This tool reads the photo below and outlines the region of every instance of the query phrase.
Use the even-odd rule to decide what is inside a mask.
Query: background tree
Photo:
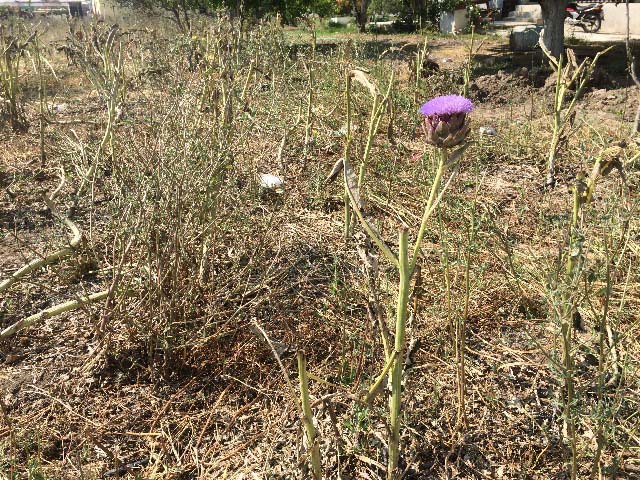
[[[245,8],[247,12],[258,18],[271,14],[279,14],[286,24],[295,24],[300,17],[310,14],[316,14],[322,17],[328,16],[334,14],[337,10],[337,4],[335,0],[248,0],[244,0]]]
[[[406,1],[400,0],[371,0],[369,6],[369,11],[373,14],[382,14],[386,15],[393,14],[398,14],[402,12],[405,8]]]
[[[398,15],[400,19],[409,23],[414,21],[423,16],[425,12],[425,0],[371,0],[368,9],[371,14]]]
[[[367,13],[370,2],[370,0],[352,0],[351,2],[355,18],[360,32],[363,33],[365,32],[368,16],[367,18]]]
[[[227,9],[233,17],[248,15],[259,18],[269,15],[279,14],[285,24],[295,24],[298,18],[313,13],[323,16],[327,16],[335,13],[338,6],[335,0],[117,0],[120,5],[148,11],[153,11],[159,9],[171,12],[179,28],[185,32],[190,32],[190,14],[195,12],[204,13],[212,13],[219,9]],[[365,13],[365,25],[366,23],[366,11]]]
[[[568,1],[566,0],[540,0],[544,28],[543,39],[543,43],[552,55],[557,59],[563,53],[564,43],[564,33],[565,11]]]
[[[206,0],[117,0],[118,4],[125,7],[133,8],[139,10],[152,12],[157,9],[164,10],[171,13],[179,29],[184,33],[189,33],[191,29],[190,12],[195,11],[201,11],[207,7],[208,3]]]
[[[425,13],[425,0],[350,0],[351,7],[360,31],[364,32],[366,27],[369,11],[375,14],[393,14],[398,15],[404,20],[413,21]],[[338,0],[338,5],[343,4],[344,0],[342,2]]]

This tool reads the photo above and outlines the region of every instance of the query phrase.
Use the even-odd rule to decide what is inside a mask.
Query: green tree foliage
[[[371,0],[369,7],[369,12],[372,14],[381,14],[385,15],[392,14],[399,14],[405,10],[407,2],[402,0]]]
[[[335,13],[337,9],[337,4],[335,0],[269,0],[263,1],[255,0],[245,1],[245,7],[247,12],[257,17],[261,17],[272,14],[279,14],[285,23],[291,24],[295,23],[297,19],[305,15],[312,14],[316,14],[320,16],[328,16]]]
[[[144,10],[151,10],[162,9],[172,13],[181,30],[190,31],[190,14],[194,12],[203,13],[212,13],[219,10],[226,10],[236,17],[252,16],[258,18],[270,15],[279,15],[285,23],[294,24],[298,18],[310,14],[316,14],[322,16],[328,16],[336,13],[339,6],[335,0],[195,0],[116,0],[122,5]]]

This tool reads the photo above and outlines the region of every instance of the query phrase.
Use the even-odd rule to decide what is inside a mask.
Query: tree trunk
[[[630,44],[630,23],[629,0],[626,0],[626,36],[625,43],[627,55],[630,74],[632,79],[637,87],[640,88],[640,79],[638,76],[636,69],[636,59],[632,52]],[[640,132],[640,94],[639,96],[639,101],[636,112],[633,129],[633,134]]]
[[[544,27],[543,40],[544,45],[555,58],[559,58],[562,55],[564,47],[564,33],[565,9],[567,4],[567,0],[540,0]]]
[[[355,2],[354,8],[355,12],[356,21],[359,27],[360,33],[364,33],[366,29],[367,19],[367,12],[370,0],[362,0]]]
[[[174,19],[181,33],[186,33],[186,30],[181,19],[180,10],[176,7],[175,6],[170,9],[174,16]]]
[[[188,11],[188,8],[185,0],[181,0],[181,5],[183,12],[184,19],[184,23],[186,26],[188,35],[191,36],[191,24]]]

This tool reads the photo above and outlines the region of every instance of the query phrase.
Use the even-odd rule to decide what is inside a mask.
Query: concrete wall
[[[605,33],[616,33],[621,34],[626,33],[626,6],[624,2],[617,5],[610,3],[604,4],[604,19],[600,32]],[[640,3],[629,3],[630,29],[631,34],[640,35]]]
[[[0,0],[0,8],[8,8],[37,14],[60,13],[67,13],[77,14],[77,9],[81,5],[83,14],[90,14],[92,9],[90,0]],[[72,9],[70,10],[70,4],[72,4]]]
[[[605,33],[623,34],[626,33],[626,7],[624,2],[617,5],[610,3],[604,4],[604,20],[600,32]],[[539,5],[533,4],[524,4],[515,6],[514,18],[518,20],[541,24],[542,20],[541,9]],[[630,13],[630,32],[634,35],[640,35],[640,3],[630,3],[629,7]],[[574,27],[567,25],[565,29],[565,34],[569,36],[571,28],[575,28],[581,32],[581,27]],[[580,2],[581,6],[587,3]]]
[[[115,22],[129,19],[133,15],[133,11],[129,8],[123,7],[114,0],[93,0],[93,13],[99,18],[109,22]]]
[[[460,9],[453,12],[443,13],[440,19],[440,31],[443,33],[459,33],[465,30],[468,25],[469,21],[466,9]]]
[[[355,23],[355,17],[351,16],[344,16],[340,17],[332,17],[329,19],[329,23],[339,25],[346,26],[350,24]]]

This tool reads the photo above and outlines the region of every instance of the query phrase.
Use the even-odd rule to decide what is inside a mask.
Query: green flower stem
[[[565,404],[564,413],[568,439],[571,451],[570,478],[573,480],[577,479],[577,441],[573,406],[575,395],[574,370],[574,361],[572,349],[573,307],[569,292],[565,292],[563,296],[563,302],[561,324],[562,356],[565,384]],[[574,284],[576,270],[579,266],[581,251],[576,252],[575,248],[581,249],[576,239],[581,204],[580,199],[581,191],[577,183],[574,187],[574,197],[569,247],[569,254],[567,262],[567,288]]]
[[[371,405],[376,396],[382,389],[382,385],[387,376],[390,369],[395,365],[395,361],[399,352],[393,351],[379,376],[376,379],[363,399],[363,402],[366,404]]]
[[[414,246],[413,255],[409,265],[410,276],[414,271],[418,256],[420,252],[421,245],[426,229],[427,224],[432,212],[432,207],[436,197],[442,178],[444,171],[448,153],[446,148],[441,148],[440,153],[441,157],[439,161],[439,164],[427,204],[425,208],[417,238]]]
[[[345,200],[346,204],[350,204],[349,216],[352,210],[360,221],[362,226],[365,230],[371,239],[380,249],[389,260],[398,268],[398,259],[380,236],[372,225],[367,221],[359,207],[360,200],[353,191],[357,189],[355,176],[354,176],[350,165],[348,162],[344,162],[343,168],[344,182],[347,197]]]
[[[308,378],[306,366],[306,358],[304,352],[298,350],[297,357],[301,398],[301,404],[303,415],[303,421],[306,432],[311,454],[311,461],[314,480],[322,480],[322,475],[319,445],[317,439],[317,433],[313,421],[313,415],[310,404],[310,400],[308,384]]]
[[[569,256],[567,264],[567,274],[571,277],[575,269],[577,256],[573,255],[573,247],[575,243],[576,234],[576,230],[578,226],[578,221],[581,203],[580,200],[580,190],[577,184],[574,188],[573,208],[572,213],[572,218],[570,236],[570,249]]]
[[[312,107],[314,98],[313,94],[314,84],[314,78],[313,71],[315,59],[316,43],[316,34],[315,29],[312,32],[312,45],[311,60],[308,66],[308,86],[309,84],[307,107],[305,127],[305,136],[304,147],[305,153],[311,139],[312,127]]]
[[[425,209],[411,259],[409,259],[408,236],[406,229],[401,230],[399,237],[399,246],[398,267],[400,276],[395,334],[395,345],[394,349],[397,354],[391,377],[391,389],[389,423],[390,432],[389,447],[389,459],[387,475],[387,480],[392,480],[396,473],[398,465],[400,449],[400,440],[402,380],[405,346],[405,336],[408,313],[408,305],[411,281],[428,221],[433,211],[433,208],[445,169],[448,153],[446,148],[441,148],[438,168]]]
[[[348,242],[350,235],[350,227],[352,215],[351,209],[351,205],[349,199],[350,198],[348,192],[345,191],[344,198],[345,208],[344,215],[345,223],[344,232],[345,242]]]
[[[378,131],[385,108],[390,108],[390,100],[389,100],[394,82],[394,72],[392,72],[387,90],[384,96],[378,94],[374,95],[374,99],[371,114],[367,140],[364,151],[362,162],[360,166],[358,181],[358,188],[361,189],[363,185],[366,166],[367,164],[371,148],[373,144],[373,139]]]
[[[351,75],[347,72],[345,88],[346,106],[346,127],[345,140],[344,159],[345,163],[349,161],[349,151],[351,140],[351,97],[350,93],[351,89]],[[351,206],[349,200],[348,188],[345,183],[345,192],[344,196],[345,204],[345,223],[344,230],[345,242],[348,242],[350,236],[351,226]]]
[[[562,56],[558,59],[559,63],[557,72],[556,85],[554,97],[554,125],[550,151],[548,157],[548,163],[546,185],[551,187],[554,183],[555,167],[555,162],[557,157],[560,138],[562,133],[563,125],[561,115],[565,92],[566,87],[563,83],[562,74]]]
[[[379,116],[378,107],[380,100],[378,95],[375,95],[370,120],[367,139],[361,164],[359,170],[358,183],[358,187],[362,188],[364,180],[365,169],[375,134],[379,124]]]
[[[399,235],[399,267],[400,279],[398,296],[396,326],[395,331],[395,350],[397,357],[392,371],[391,384],[392,391],[390,401],[390,421],[389,458],[387,476],[387,480],[393,480],[398,466],[400,443],[402,376],[404,360],[406,323],[408,314],[408,304],[410,289],[411,270],[409,266],[408,251],[408,238],[407,229],[402,229]]]

